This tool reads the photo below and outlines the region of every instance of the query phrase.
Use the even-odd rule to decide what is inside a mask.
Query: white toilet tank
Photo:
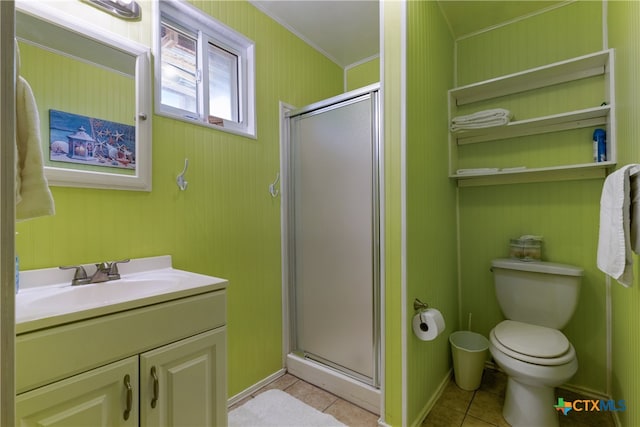
[[[514,259],[496,259],[491,262],[497,298],[502,311],[507,319],[558,329],[564,328],[571,318],[577,305],[583,269],[569,265],[546,262],[527,262]]]

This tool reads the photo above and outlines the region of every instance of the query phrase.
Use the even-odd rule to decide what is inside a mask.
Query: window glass
[[[162,104],[197,114],[197,39],[177,29],[166,22],[161,22],[161,79],[162,83],[161,98]]]
[[[240,33],[216,20],[185,0],[158,0],[154,11],[155,81],[155,96],[156,114],[250,137],[256,138],[255,71],[255,44]]]
[[[209,90],[209,114],[212,116],[236,122],[239,122],[238,99],[238,56],[211,43],[208,43],[208,50]]]

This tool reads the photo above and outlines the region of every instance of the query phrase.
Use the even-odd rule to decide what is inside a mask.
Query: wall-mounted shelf
[[[588,127],[594,127],[607,124],[611,109],[609,105],[582,110],[569,112],[536,118],[525,120],[511,122],[507,125],[502,127],[456,132],[453,136],[456,140],[457,144],[460,145],[525,136],[554,132],[570,129],[574,129]]]
[[[545,168],[537,168],[513,170],[500,170],[492,172],[473,174],[454,174],[449,177],[457,178],[459,187],[481,186],[485,185],[506,184],[571,180],[602,178],[606,177],[606,169],[615,166],[615,162],[602,162],[598,163],[590,163],[551,167]]]
[[[458,180],[458,186],[465,186],[598,178],[605,177],[608,169],[615,167],[616,159],[614,83],[613,78],[613,49],[595,53],[449,90],[449,120],[458,115],[459,107],[465,105],[467,111],[473,108],[473,104],[482,102],[475,111],[487,109],[488,101],[496,103],[488,108],[501,108],[499,97],[511,96],[511,103],[517,106],[518,98],[525,98],[523,93],[548,88],[546,92],[565,89],[563,85],[587,78],[600,78],[602,85],[598,89],[605,103],[599,106],[591,106],[549,115],[543,115],[523,120],[512,121],[506,126],[449,132],[449,176]],[[495,141],[540,135],[540,138],[530,138],[522,144],[535,144],[548,134],[577,129],[598,127],[607,128],[607,162],[585,163],[582,156],[561,166],[553,165],[510,170],[510,166],[515,167],[524,166],[520,162],[495,170],[495,165],[477,163],[473,164],[473,157],[465,156],[464,162],[460,162],[459,150],[470,144],[484,143],[491,144]],[[459,168],[478,169],[478,173],[457,173]],[[585,149],[589,150],[588,142]]]

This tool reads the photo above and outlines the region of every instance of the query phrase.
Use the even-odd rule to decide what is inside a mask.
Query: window
[[[193,6],[183,1],[171,1],[159,0],[156,16],[156,47],[155,51],[156,65],[156,113],[177,119],[190,121],[255,138],[254,43],[243,36],[212,18]]]

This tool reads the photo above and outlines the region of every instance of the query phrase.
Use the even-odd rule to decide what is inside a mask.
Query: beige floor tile
[[[256,396],[265,391],[275,389],[283,390],[283,391],[297,382],[300,381],[297,377],[289,374],[286,374],[268,384],[251,395]]]
[[[496,370],[490,369],[485,369],[483,373],[482,384],[481,382],[480,390],[481,390],[496,394],[504,398],[507,384],[507,375],[502,372]]]
[[[488,392],[479,389],[475,394],[472,402],[469,408],[468,414],[474,417],[494,425],[507,427],[509,425],[504,419],[502,415],[502,409],[504,398],[496,394]]]
[[[464,412],[461,412],[454,409],[448,408],[437,403],[436,406],[431,410],[422,424],[423,427],[460,427],[465,416]]]
[[[464,420],[461,427],[494,427],[495,425],[484,421],[474,417],[470,415],[467,415],[464,419]]]
[[[334,403],[329,406],[324,412],[333,416],[339,421],[350,427],[377,427],[379,416],[342,399],[337,399]]]
[[[559,418],[559,426],[562,427],[591,427],[587,424],[583,424],[580,420],[574,418],[561,416]]]
[[[615,423],[610,412],[606,411],[590,411],[578,412],[571,410],[566,416],[559,414],[560,427],[571,427],[575,426],[586,427],[614,427]]]
[[[436,404],[436,406],[441,406],[461,412],[464,414],[468,409],[475,392],[463,390],[456,385],[454,380],[452,379],[446,387],[442,395]]]
[[[310,406],[311,406],[320,411],[324,411],[337,400],[336,396],[326,391],[303,381],[298,381],[284,390],[286,392]]]
[[[438,427],[442,426],[459,427],[484,427],[488,426],[509,427],[509,425],[502,416],[502,408],[506,391],[507,377],[503,372],[491,369],[485,369],[481,386],[475,393],[463,390],[456,386],[453,378],[447,386],[442,396],[428,415],[422,425]],[[611,412],[607,411],[570,411],[567,416],[559,414],[560,427],[614,427],[615,423]],[[577,393],[559,388],[556,392],[556,397],[562,397],[567,400],[587,399]]]

